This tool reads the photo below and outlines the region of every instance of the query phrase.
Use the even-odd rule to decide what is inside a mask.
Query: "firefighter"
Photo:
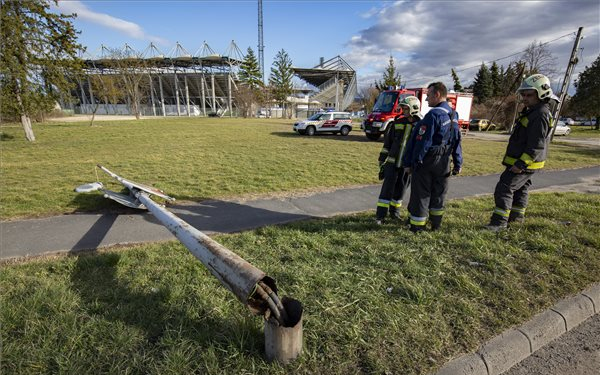
[[[560,101],[552,92],[549,79],[541,74],[534,74],[524,80],[517,91],[520,95],[525,107],[517,119],[512,133],[510,137],[502,164],[507,167],[502,174],[494,192],[495,207],[489,223],[485,228],[492,231],[498,231],[506,228],[508,223],[523,220],[528,201],[528,190],[532,183],[531,179],[534,173],[544,167],[547,151],[547,146],[550,139],[553,122],[550,111],[549,102],[553,100]]]
[[[413,96],[409,96],[400,100],[399,104],[402,109],[402,115],[398,116],[388,129],[385,135],[383,147],[379,155],[379,159],[380,171],[379,178],[383,180],[382,186],[377,205],[376,214],[376,223],[381,226],[389,210],[391,218],[400,219],[400,214],[399,212],[404,194],[410,183],[410,175],[406,174],[401,164],[406,144],[415,123],[423,118],[420,112],[420,103],[417,97]]]
[[[403,158],[403,163],[406,173],[412,174],[411,192],[408,208],[409,214],[410,230],[415,233],[424,230],[429,216],[432,230],[438,230],[441,225],[444,212],[444,201],[448,185],[448,179],[451,173],[455,175],[460,173],[462,164],[461,136],[458,124],[458,115],[450,106],[446,100],[447,92],[446,86],[440,82],[434,82],[428,86],[426,99],[431,109],[417,125],[413,131]],[[453,162],[452,172],[450,162],[451,158]]]

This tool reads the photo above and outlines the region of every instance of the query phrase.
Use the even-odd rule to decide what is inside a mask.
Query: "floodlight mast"
[[[299,356],[302,350],[302,306],[299,301],[285,297],[280,300],[277,294],[277,288],[273,279],[232,251],[228,249],[172,213],[164,206],[153,201],[149,196],[154,195],[170,201],[176,200],[158,189],[126,179],[112,172],[101,165],[97,165],[100,169],[115,179],[129,190],[129,196],[105,189],[103,184],[98,182],[79,186],[75,191],[80,192],[102,191],[106,197],[129,207],[147,209],[208,269],[211,274],[215,277],[255,314],[263,315],[265,319],[265,348],[267,359],[276,360],[284,364],[291,362]]]
[[[264,52],[263,29],[263,15],[262,0],[258,0],[258,54],[259,64],[261,72],[262,78],[263,83],[265,83],[264,60]]]

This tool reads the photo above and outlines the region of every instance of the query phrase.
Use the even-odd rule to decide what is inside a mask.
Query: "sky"
[[[316,66],[321,56],[327,60],[339,55],[357,71],[359,89],[370,85],[381,78],[391,55],[407,87],[419,87],[434,81],[441,81],[452,87],[451,68],[456,70],[463,86],[470,85],[483,61],[490,66],[492,61],[504,66],[517,59],[525,48],[534,41],[544,43],[556,59],[557,75],[551,78],[556,88],[564,75],[578,28],[584,27],[584,38],[580,43],[579,62],[574,71],[573,79],[600,54],[600,0],[502,1],[459,0],[385,1],[321,0],[263,0],[263,28],[265,71],[267,78],[277,51],[286,50],[295,67],[310,68]],[[143,53],[151,42],[166,56],[177,55],[176,44],[180,43],[189,54],[198,55],[205,41],[216,53],[227,54],[232,40],[244,54],[250,46],[258,54],[258,0],[154,0],[59,0],[57,12],[78,14],[73,24],[80,31],[79,42],[86,47],[88,56],[98,56],[103,45],[114,49],[126,44]]]

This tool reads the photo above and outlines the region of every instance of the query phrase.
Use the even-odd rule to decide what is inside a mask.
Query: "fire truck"
[[[421,112],[424,116],[430,109],[426,100],[427,92],[427,88],[403,88],[383,91],[379,94],[372,111],[362,123],[361,128],[369,140],[378,140],[382,134],[384,134],[387,128],[394,120],[396,116],[402,114],[402,109],[398,103],[408,96],[415,96],[421,101]],[[464,93],[448,92],[447,99],[451,106],[459,114],[459,125],[462,132],[468,132],[471,107],[473,99],[472,94]]]

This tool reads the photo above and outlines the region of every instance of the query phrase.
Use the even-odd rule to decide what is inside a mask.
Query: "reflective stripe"
[[[390,204],[390,202],[389,200],[379,199],[377,206],[380,207],[388,208]]]
[[[429,214],[432,216],[442,216],[444,214],[444,210],[443,208],[437,209],[433,209],[433,208],[429,210]]]
[[[390,162],[388,163],[395,163],[396,161],[396,159],[394,157],[388,156],[385,161],[386,163]]]
[[[528,154],[527,153],[523,153],[520,158],[526,165],[529,165],[533,163],[534,162],[532,157]]]
[[[524,127],[526,128],[528,125],[528,118],[525,116],[524,116],[519,119],[519,123]]]
[[[524,207],[513,206],[512,209],[512,211],[523,215],[525,212],[526,208]]]
[[[508,217],[510,213],[510,210],[506,210],[496,207],[495,207],[493,212],[498,215],[502,216],[503,217]]]
[[[395,130],[404,130],[405,126],[405,124],[403,123],[399,123],[401,124],[395,124]]]
[[[527,169],[540,169],[544,167],[545,163],[545,161],[542,161],[538,162],[532,162],[528,165],[526,161],[527,167]],[[518,159],[510,157],[511,156],[505,156],[503,160],[503,162],[509,165],[514,165],[515,163]],[[525,161],[522,159],[521,159],[521,160]]]
[[[390,202],[390,206],[398,208],[399,207],[401,207],[402,203],[401,201],[393,200]]]
[[[406,129],[404,133],[401,147],[396,166],[396,167],[400,168],[406,146],[407,141],[411,133],[413,125],[411,124],[406,124]]]
[[[383,154],[388,154],[389,152],[389,150],[387,148],[383,147],[380,153]]]
[[[426,225],[426,223],[427,217],[418,217],[410,215],[410,224],[413,225],[418,226],[422,226]]]

